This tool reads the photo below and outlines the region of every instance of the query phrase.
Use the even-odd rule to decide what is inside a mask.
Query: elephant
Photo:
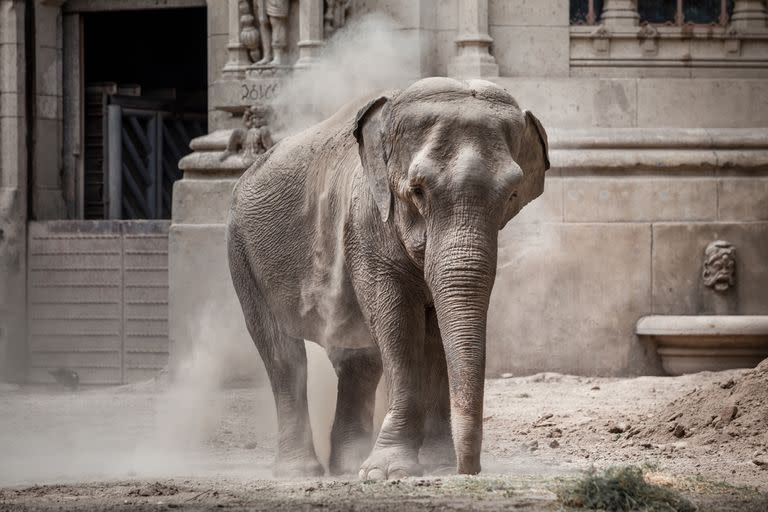
[[[338,377],[337,404],[331,435],[330,474],[357,473],[361,479],[395,479],[424,473],[419,460],[432,455],[461,474],[476,474],[481,471],[487,311],[495,276],[499,230],[526,204],[543,193],[545,172],[549,167],[547,133],[530,111],[522,111],[508,92],[492,82],[433,77],[347,105],[323,122],[278,142],[241,176],[234,189],[226,230],[230,272],[249,332],[263,360],[275,399],[279,432],[274,474],[278,476],[316,476],[325,474],[314,449],[307,404],[307,363],[304,339],[324,346]],[[376,436],[372,429],[376,389],[383,372],[388,386],[388,409]]]

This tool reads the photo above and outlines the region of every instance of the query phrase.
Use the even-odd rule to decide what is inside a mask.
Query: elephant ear
[[[517,214],[524,206],[543,193],[545,172],[551,167],[548,155],[548,140],[546,132],[540,122],[532,112],[526,110],[524,114],[525,122],[520,149],[516,161],[523,171],[523,180],[518,191],[517,200],[511,203],[505,215],[504,224]]]
[[[385,147],[386,119],[388,112],[388,98],[383,96],[372,100],[358,112],[355,122],[354,135],[357,141],[360,156],[366,179],[375,202],[381,215],[382,221],[387,222],[390,212],[393,199],[389,184],[387,168],[388,155]]]

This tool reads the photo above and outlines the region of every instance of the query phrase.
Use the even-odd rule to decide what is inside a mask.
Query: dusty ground
[[[529,377],[488,380],[486,398],[484,473],[482,477],[435,476],[380,483],[325,479],[276,481],[268,477],[274,442],[274,415],[270,394],[259,389],[234,389],[216,392],[200,390],[159,392],[151,385],[71,392],[47,389],[0,389],[0,510],[118,509],[153,510],[168,508],[207,509],[214,507],[263,510],[341,509],[348,510],[509,510],[561,510],[555,492],[562,482],[577,477],[582,470],[620,464],[643,465],[650,480],[676,488],[704,510],[768,510],[768,469],[765,464],[768,436],[754,418],[742,425],[739,421],[757,410],[768,421],[765,402],[745,402],[755,411],[739,410],[728,425],[705,426],[692,417],[683,435],[675,425],[687,421],[685,414],[668,422],[667,413],[698,403],[697,416],[709,418],[722,415],[721,404],[695,398],[710,393],[731,393],[745,377],[743,370],[669,378],[603,379],[544,374]],[[333,411],[325,411],[317,422],[327,421]],[[693,397],[686,406],[680,398]]]

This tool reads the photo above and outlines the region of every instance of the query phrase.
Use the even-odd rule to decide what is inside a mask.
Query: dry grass
[[[579,479],[562,484],[557,491],[558,496],[564,505],[570,507],[621,512],[628,511],[663,512],[694,512],[695,506],[673,490],[648,482],[644,477],[643,472],[640,468],[629,466],[609,468],[599,473],[592,470]]]

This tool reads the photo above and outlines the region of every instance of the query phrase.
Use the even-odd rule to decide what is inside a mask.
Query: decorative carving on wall
[[[268,126],[272,116],[272,110],[268,105],[258,104],[247,108],[243,115],[243,122],[244,128],[235,129],[230,136],[225,152],[220,156],[222,162],[232,155],[237,154],[248,162],[252,162],[260,154],[264,153],[275,144]]]
[[[240,18],[240,27],[239,39],[241,43],[248,51],[251,62],[259,66],[282,66],[286,64],[286,56],[288,21],[290,0],[239,0],[238,6]],[[254,20],[258,20],[258,27],[257,27]]]
[[[591,32],[590,36],[593,41],[593,47],[596,53],[601,54],[607,54],[610,49],[610,41],[611,33],[603,24],[597,26],[595,30]]]
[[[351,0],[324,0],[325,9],[324,10],[324,35],[326,39],[331,37],[337,30],[344,26],[349,12]]]
[[[644,23],[638,32],[638,36],[642,50],[644,55],[654,55],[658,52],[657,41],[659,37],[659,30],[653,25],[648,23]]]
[[[736,258],[736,250],[734,246],[727,241],[717,240],[709,244],[705,249],[702,276],[703,284],[708,287],[718,292],[725,292],[735,284]]]
[[[248,51],[252,62],[258,61],[261,56],[260,34],[254,23],[255,20],[254,15],[253,6],[250,0],[240,0],[238,5],[240,18],[240,29],[239,39],[241,43]]]
[[[254,0],[254,7],[256,8],[261,38],[262,58],[255,64],[262,66],[281,66],[286,64],[286,56],[288,21],[290,6],[290,0]]]
[[[739,56],[741,53],[741,35],[739,30],[732,25],[728,27],[725,33],[724,40],[724,45],[727,55],[732,56]]]

